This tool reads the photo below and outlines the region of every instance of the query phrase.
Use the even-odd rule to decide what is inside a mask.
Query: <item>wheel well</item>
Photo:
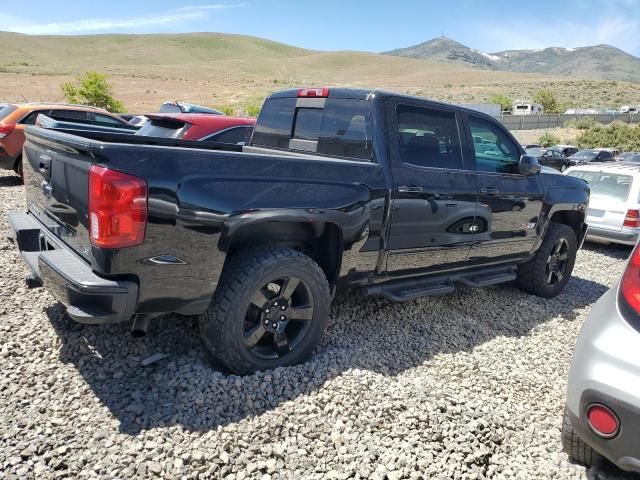
[[[576,234],[576,237],[579,238],[582,232],[581,228],[584,223],[585,219],[585,213],[572,210],[570,211],[560,211],[553,214],[551,221],[567,225],[573,229]]]
[[[293,248],[309,256],[322,268],[330,284],[334,285],[337,280],[341,262],[342,253],[341,234],[338,226],[328,222],[268,222],[242,227],[233,235],[227,249],[228,254],[240,251],[250,245],[265,244],[274,244]]]

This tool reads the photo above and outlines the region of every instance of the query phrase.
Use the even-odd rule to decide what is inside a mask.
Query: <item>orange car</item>
[[[22,164],[21,160],[23,143],[25,139],[24,132],[25,126],[34,124],[39,113],[56,119],[84,123],[93,123],[111,125],[127,124],[127,122],[118,116],[100,108],[81,105],[75,105],[55,103],[36,103],[14,104],[0,103],[0,168],[15,171],[22,177]]]

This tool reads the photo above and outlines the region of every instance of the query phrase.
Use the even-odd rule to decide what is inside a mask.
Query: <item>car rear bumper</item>
[[[31,286],[42,284],[52,293],[55,298],[66,306],[68,315],[77,322],[92,324],[112,323],[129,320],[135,313],[138,296],[138,286],[136,282],[127,280],[113,280],[96,275],[88,264],[73,253],[68,247],[51,235],[47,231],[32,215],[12,210],[9,214],[9,222],[11,229],[11,238],[18,247],[22,257],[32,273],[26,278]]]
[[[626,231],[609,230],[597,227],[589,226],[587,233],[587,239],[589,240],[605,242],[612,242],[627,245],[635,245],[638,240],[638,232]]]
[[[640,472],[640,443],[637,439],[640,428],[640,362],[637,355],[637,346],[640,341],[640,333],[628,324],[619,312],[617,298],[617,288],[613,287],[594,306],[581,331],[572,361],[568,382],[567,397],[567,408],[572,425],[577,434],[594,449],[624,470]],[[606,439],[596,434],[589,425],[586,418],[586,408],[595,403],[603,404],[612,410],[620,420],[620,430],[614,438]]]

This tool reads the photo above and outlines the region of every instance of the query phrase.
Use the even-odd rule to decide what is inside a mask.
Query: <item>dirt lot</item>
[[[59,304],[44,289],[26,290],[23,280],[26,271],[14,246],[5,239],[7,210],[24,207],[23,189],[11,174],[0,174],[0,449],[0,479],[97,478],[255,478],[266,479],[333,478],[447,478],[470,479],[497,478],[623,478],[615,470],[591,471],[569,463],[560,446],[560,429],[568,365],[579,329],[592,304],[615,282],[629,251],[625,249],[588,246],[579,253],[575,272],[564,294],[551,301],[529,296],[510,286],[472,290],[463,288],[446,297],[426,298],[400,305],[364,298],[353,292],[340,293],[332,308],[329,331],[311,361],[299,366],[242,377],[227,374],[213,363],[198,339],[195,319],[170,316],[156,322],[145,339],[132,339],[128,333],[130,325],[82,326],[68,319]],[[142,360],[160,352],[167,357],[144,368]]]

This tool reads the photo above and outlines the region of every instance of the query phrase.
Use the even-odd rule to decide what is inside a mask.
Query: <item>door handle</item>
[[[500,192],[498,190],[496,187],[488,186],[490,187],[485,187],[480,189],[480,192],[485,195],[491,196],[496,195]]]
[[[398,192],[403,193],[419,193],[423,192],[423,188],[418,186],[412,185],[410,186],[401,186],[397,188]]]

